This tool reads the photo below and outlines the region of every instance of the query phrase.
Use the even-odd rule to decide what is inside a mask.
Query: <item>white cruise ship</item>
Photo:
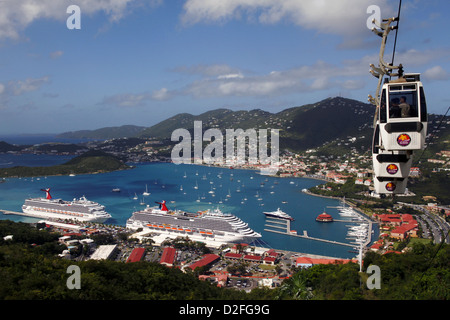
[[[230,242],[251,242],[261,237],[261,235],[250,228],[247,224],[234,215],[226,213],[222,213],[219,209],[200,211],[196,213],[190,213],[179,210],[173,211],[167,209],[164,201],[160,203],[160,207],[148,207],[140,211],[134,212],[128,220],[126,224],[127,228],[135,230],[139,228],[157,233],[166,234],[168,238],[187,237],[196,241],[215,241],[227,243]]]
[[[265,215],[270,217],[274,217],[283,219],[294,220],[290,215],[284,212],[279,208],[275,211],[268,212],[264,212]]]
[[[84,196],[79,199],[75,199],[72,201],[66,201],[59,199],[53,199],[50,194],[50,189],[42,189],[40,190],[46,192],[46,198],[32,198],[26,199],[22,207],[22,210],[26,215],[34,217],[50,219],[68,219],[87,222],[97,222],[101,223],[112,217],[111,215],[105,211],[105,207],[95,202],[87,200]]]

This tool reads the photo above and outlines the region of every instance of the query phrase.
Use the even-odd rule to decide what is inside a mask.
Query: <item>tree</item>
[[[306,277],[305,278],[306,273],[302,272],[298,272],[288,279],[284,281],[280,289],[279,290],[279,294],[278,299],[282,299],[284,296],[290,299],[301,300],[309,300],[314,297],[311,288],[307,286],[308,281]]]

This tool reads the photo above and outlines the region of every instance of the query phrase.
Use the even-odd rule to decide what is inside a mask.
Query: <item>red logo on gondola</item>
[[[398,166],[394,164],[389,164],[386,169],[387,171],[387,173],[392,174],[396,174],[398,171]]]
[[[397,138],[397,143],[401,146],[407,146],[409,145],[411,141],[411,137],[407,134],[403,133],[404,134],[400,134]]]
[[[390,192],[394,191],[396,187],[394,183],[390,182],[388,183],[387,183],[385,187],[387,191],[391,191]]]

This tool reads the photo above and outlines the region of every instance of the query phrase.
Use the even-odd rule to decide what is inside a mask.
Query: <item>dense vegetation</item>
[[[225,136],[225,129],[280,129],[280,150],[303,151],[307,149],[321,147],[324,143],[339,139],[348,140],[348,137],[359,137],[363,135],[370,138],[372,129],[368,129],[373,117],[373,106],[354,100],[338,97],[323,100],[313,105],[307,105],[286,109],[277,113],[272,113],[258,109],[247,111],[234,111],[226,109],[220,109],[212,110],[196,116],[186,113],[178,114],[140,132],[140,137],[147,137],[170,138],[173,131],[179,128],[184,128],[193,133],[194,121],[202,121],[202,129],[219,128]],[[340,146],[348,151],[350,147]]]
[[[299,270],[278,289],[256,289],[249,293],[217,287],[209,282],[201,281],[189,273],[185,274],[176,268],[168,268],[159,264],[146,262],[128,263],[109,261],[88,261],[78,262],[61,259],[55,255],[62,251],[62,246],[57,243],[58,234],[38,230],[25,223],[16,223],[9,221],[0,221],[0,299],[100,300],[138,300],[142,299],[175,300],[229,300],[262,299],[271,300],[314,299],[318,300],[325,299],[377,300],[382,299],[450,299],[450,246],[444,244],[442,246],[415,244],[410,252],[402,254],[382,254],[368,253],[364,261],[365,270],[359,274],[359,266],[353,263],[347,264],[317,265],[307,269]],[[379,266],[381,271],[381,289],[368,290],[366,280],[370,275],[364,272],[370,264]],[[68,278],[67,267],[74,264],[79,265],[81,272],[81,289],[68,290],[66,283]],[[2,240],[7,235],[13,235],[13,240]]]
[[[18,166],[10,168],[0,168],[0,177],[22,177],[39,176],[62,175],[76,174],[99,173],[125,169],[130,168],[116,157],[100,151],[89,151],[79,156],[74,158],[63,164],[59,165],[44,167],[34,167]]]

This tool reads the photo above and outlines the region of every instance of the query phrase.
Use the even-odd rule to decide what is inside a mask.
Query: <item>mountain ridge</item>
[[[280,148],[298,151],[317,147],[328,141],[342,137],[359,135],[370,136],[371,129],[361,133],[357,128],[367,129],[372,123],[374,107],[370,104],[351,99],[339,97],[330,97],[314,103],[291,107],[275,113],[256,108],[251,110],[239,110],[235,111],[225,108],[214,109],[195,115],[186,112],[177,114],[149,127],[135,126],[108,127],[95,130],[84,130],[60,134],[59,137],[70,138],[92,138],[103,139],[133,137],[170,140],[173,131],[180,128],[186,129],[192,133],[194,126],[194,121],[202,121],[202,131],[212,128],[220,128],[224,133],[226,129],[280,129]]]
[[[149,127],[133,126],[110,127],[93,130],[87,135],[85,131],[75,132],[75,136],[65,133],[65,137],[78,137],[82,136],[100,139],[109,139],[113,136],[120,138],[128,137],[149,138],[170,141],[173,131],[180,128],[187,129],[192,135],[195,121],[202,121],[202,132],[212,128],[220,128],[224,134],[226,129],[280,129],[280,150],[287,150],[295,152],[331,146],[335,149],[347,146],[347,140],[357,138],[357,143],[352,142],[351,146],[344,148],[357,147],[362,151],[370,149],[373,132],[373,119],[375,107],[371,104],[352,99],[340,97],[330,97],[317,102],[288,108],[275,113],[256,108],[251,110],[239,110],[235,111],[225,108],[214,109],[195,115],[185,112],[177,114]],[[123,133],[118,137],[117,132]],[[111,134],[112,130],[117,134]]]

